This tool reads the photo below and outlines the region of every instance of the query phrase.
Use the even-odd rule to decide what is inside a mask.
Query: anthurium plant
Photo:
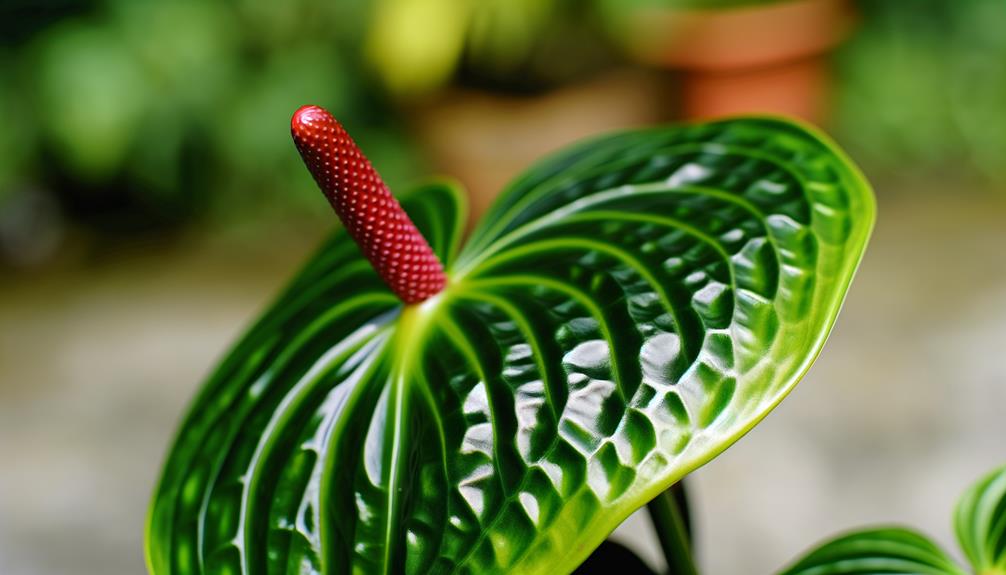
[[[867,243],[874,219],[874,197],[860,173],[833,144],[810,128],[779,119],[747,118],[619,133],[575,146],[537,164],[510,185],[466,240],[465,196],[454,182],[433,181],[395,199],[339,122],[321,108],[308,105],[293,115],[292,137],[307,166],[343,223],[212,374],[191,406],[167,459],[148,519],[148,568],[156,575],[225,574],[572,573],[629,514],[649,503],[673,564],[688,548],[672,486],[743,436],[791,391],[822,349]]]

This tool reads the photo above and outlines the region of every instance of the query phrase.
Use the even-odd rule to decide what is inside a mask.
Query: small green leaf
[[[902,528],[893,527],[868,530],[844,535],[822,545],[784,571],[779,575],[854,575],[877,574],[908,575],[964,575],[964,571],[951,560],[946,553],[924,536],[914,531]]]
[[[627,516],[748,432],[795,386],[821,350],[865,247],[874,219],[873,195],[855,168],[830,144],[806,128],[780,120],[755,118],[616,134],[578,146],[536,165],[508,188],[456,257],[465,212],[457,189],[443,184],[428,186],[402,204],[446,265],[448,288],[421,304],[402,307],[340,230],[221,364],[191,408],[166,464],[149,519],[148,556],[153,574],[213,573],[268,574],[512,573],[569,574]]]
[[[972,566],[979,575],[1006,575],[1006,465],[987,475],[970,488],[962,497],[958,503],[955,516],[955,529],[960,544]]]

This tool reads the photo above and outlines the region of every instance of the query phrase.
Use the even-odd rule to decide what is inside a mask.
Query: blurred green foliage
[[[256,0],[47,0],[11,0],[0,7],[0,109],[6,129],[0,131],[0,199],[28,188],[54,195],[73,219],[104,228],[149,229],[191,220],[195,216],[214,214],[240,219],[253,210],[297,211],[318,204],[311,185],[285,135],[291,112],[304,103],[322,104],[343,120],[392,185],[421,174],[421,154],[409,144],[396,103],[423,97],[457,77],[498,88],[541,88],[596,69],[608,51],[596,41],[589,15],[581,18],[582,0],[293,0],[279,3]]]
[[[744,7],[748,7],[785,2],[792,0],[620,0],[611,0],[611,1],[639,8],[657,8],[670,7],[676,9],[703,10],[715,10]]]
[[[18,194],[49,195],[69,218],[103,228],[134,230],[188,222],[204,216],[242,219],[252,213],[323,214],[308,177],[285,136],[290,113],[304,102],[324,105],[344,121],[393,186],[422,173],[422,153],[409,140],[400,111],[458,81],[498,91],[538,91],[589,75],[617,60],[608,35],[627,14],[642,7],[721,8],[765,0],[291,0],[283,2],[248,0],[4,0],[0,12],[0,206]],[[1006,184],[1006,3],[1002,0],[861,0],[862,25],[837,57],[837,132],[843,141],[873,172],[978,175]]]
[[[0,109],[9,128],[0,132],[0,189],[13,190],[25,186],[53,190],[72,213],[85,219],[92,213],[106,213],[112,205],[139,226],[182,221],[197,213],[225,213],[240,216],[249,207],[272,206],[294,210],[299,202],[316,200],[286,135],[290,115],[302,103],[321,103],[343,118],[368,146],[368,151],[392,181],[416,173],[415,157],[399,136],[400,128],[395,112],[363,69],[358,47],[366,16],[366,2],[301,0],[279,3],[236,0],[230,2],[105,0],[75,5],[64,17],[30,18],[37,11],[23,7],[14,14],[39,27],[2,48],[0,55]]]
[[[910,2],[892,2],[888,0],[863,0],[860,4],[863,15],[861,29],[839,54],[837,91],[838,103],[838,126],[843,140],[876,170],[889,173],[944,173],[952,177],[979,173],[1001,185],[1006,184],[1006,3],[1002,0],[914,0]]]
[[[375,9],[367,40],[368,58],[387,87],[401,97],[415,97],[430,93],[458,76],[469,83],[504,91],[536,91],[578,78],[602,68],[613,60],[613,49],[608,43],[593,0],[374,0]]]

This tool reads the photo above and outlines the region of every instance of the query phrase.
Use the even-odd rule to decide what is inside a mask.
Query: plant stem
[[[668,575],[698,575],[698,571],[694,562],[688,505],[683,483],[678,482],[652,500],[647,506],[648,511],[655,529],[668,566]]]

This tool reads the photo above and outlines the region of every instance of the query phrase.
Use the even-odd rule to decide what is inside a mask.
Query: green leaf
[[[780,575],[844,575],[883,574],[917,575],[965,575],[963,571],[939,548],[926,537],[914,531],[896,527],[867,530],[844,535],[824,544],[784,571]]]
[[[959,542],[972,566],[979,575],[1006,575],[1006,465],[987,475],[970,488],[962,497],[958,503],[955,515],[955,528]]]
[[[167,462],[149,520],[148,555],[152,573],[230,573],[570,573],[624,518],[745,434],[791,390],[821,350],[866,244],[875,214],[872,193],[853,166],[833,147],[808,129],[775,119],[740,119],[619,134],[579,145],[532,168],[508,188],[456,258],[464,211],[455,188],[439,183],[412,195],[402,204],[444,261],[450,280],[447,290],[417,306],[401,307],[340,230],[217,369],[194,403]]]

